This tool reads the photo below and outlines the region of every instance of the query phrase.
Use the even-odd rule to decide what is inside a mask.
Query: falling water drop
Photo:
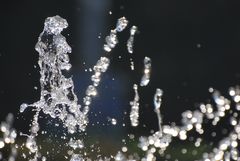
[[[84,161],[84,157],[83,159],[82,156],[78,154],[73,154],[70,160],[71,161]]]
[[[24,104],[21,104],[20,108],[20,112],[23,113],[24,112],[27,107],[28,109],[28,105],[26,103],[22,103]]]
[[[4,148],[5,144],[3,140],[0,140],[0,149]]]
[[[154,103],[155,109],[160,109],[161,103],[162,103],[162,99],[163,91],[161,89],[157,88],[156,91],[155,95],[154,96]]]
[[[128,23],[128,20],[124,17],[122,17],[118,19],[116,26],[116,30],[117,32],[121,32],[127,27]]]
[[[142,78],[140,84],[142,86],[147,86],[148,85],[150,81],[151,67],[151,59],[149,57],[145,57],[143,63],[144,61],[144,69]]]
[[[91,85],[87,88],[86,93],[86,95],[89,96],[96,96],[97,95],[97,91],[95,87]]]
[[[35,154],[31,161],[35,161],[42,156],[42,161],[47,159],[39,153],[41,146],[37,145],[36,137],[40,129],[38,122],[40,110],[45,114],[49,114],[53,118],[58,118],[68,130],[71,134],[84,131],[88,122],[87,115],[93,97],[98,94],[97,87],[101,79],[101,74],[107,70],[110,63],[109,57],[101,57],[93,69],[93,74],[91,78],[92,84],[87,87],[86,94],[83,100],[83,110],[78,103],[77,95],[74,92],[74,86],[71,78],[67,78],[62,74],[62,70],[67,70],[71,68],[68,55],[72,51],[65,39],[61,34],[61,31],[68,26],[67,22],[59,16],[46,18],[44,29],[39,38],[36,49],[39,53],[39,62],[41,77],[40,81],[41,87],[41,96],[39,101],[28,106],[36,108],[32,111],[36,112],[33,119],[30,130],[30,135],[27,135],[27,141],[25,145],[29,150],[30,153]],[[230,100],[221,95],[217,90],[210,88],[209,90],[212,94],[215,104],[201,104],[199,108],[192,111],[188,110],[182,113],[182,125],[170,124],[172,125],[162,125],[161,107],[163,92],[161,89],[157,89],[153,99],[154,109],[158,118],[159,130],[153,132],[148,136],[144,136],[140,137],[138,146],[146,153],[141,159],[129,159],[121,152],[127,152],[128,149],[125,145],[115,156],[111,156],[117,161],[131,161],[136,160],[149,161],[156,160],[155,153],[164,154],[164,152],[170,144],[173,138],[178,138],[183,141],[189,138],[189,131],[194,130],[200,135],[204,132],[202,128],[203,123],[203,119],[211,120],[214,126],[224,118],[227,114],[231,114],[230,121],[232,128],[227,137],[222,139],[212,152],[205,153],[203,157],[204,161],[225,160],[239,160],[238,148],[240,132],[240,123],[238,117],[237,109],[230,109]],[[14,144],[17,134],[15,130],[11,128],[13,116],[9,115],[5,122],[1,123],[1,130],[4,134],[0,141],[0,149],[5,148],[5,144]],[[118,42],[117,37],[117,32],[123,31],[126,27],[128,22],[124,16],[117,21],[117,26],[106,39],[106,45],[111,51]],[[134,100],[130,102],[131,107],[130,118],[132,126],[138,125],[139,109],[139,102],[138,87],[135,83],[133,87],[135,94]],[[144,73],[140,85],[144,86],[149,85],[151,69],[151,59],[145,56],[144,63]],[[239,106],[240,98],[239,87],[229,88],[229,93],[237,107]],[[82,140],[71,138],[67,145],[74,149],[83,149],[84,145]],[[71,149],[71,157],[70,161],[75,161],[92,160],[85,157],[88,153],[78,154],[74,154]],[[20,108],[20,112],[24,112],[28,105],[23,103]],[[202,139],[198,137],[195,143],[196,147],[200,146]],[[117,120],[112,117],[111,123],[116,126]],[[15,158],[15,152],[12,148],[12,154],[9,158]],[[183,147],[182,153],[187,153],[187,149]],[[172,155],[167,155],[166,158],[170,159]],[[134,51],[129,48],[130,52]],[[110,161],[110,158],[105,159]],[[0,158],[2,157],[0,152]]]
[[[155,107],[155,111],[157,115],[158,119],[159,131],[160,136],[162,136],[162,131],[163,133],[162,128],[162,118],[160,108],[162,102],[162,98],[163,92],[161,89],[157,88],[154,96],[153,102]]]
[[[111,124],[114,125],[118,124],[117,123],[117,120],[114,118],[111,119]]]
[[[138,126],[139,122],[138,120],[139,118],[139,99],[138,88],[137,84],[134,84],[133,87],[135,93],[134,100],[130,102],[131,108],[130,117],[131,125],[135,127]]]
[[[68,144],[68,145],[74,149],[74,150],[77,149],[82,149],[84,146],[83,141],[78,139],[79,140],[73,140],[75,139],[71,138]]]
[[[133,52],[134,37],[134,36],[137,31],[137,27],[136,26],[132,26],[130,30],[130,36],[127,42],[127,46],[128,52],[132,54]]]

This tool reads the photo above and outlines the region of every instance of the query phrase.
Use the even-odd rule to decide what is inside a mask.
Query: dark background
[[[156,88],[161,88],[164,92],[162,111],[166,125],[173,121],[179,123],[181,118],[180,113],[188,109],[196,109],[199,103],[206,102],[211,98],[208,92],[209,87],[216,88],[226,95],[229,87],[239,84],[240,78],[239,60],[240,56],[240,5],[238,0],[182,0],[150,0],[146,1],[140,0],[111,0],[61,0],[35,0],[7,1],[1,0],[0,5],[0,120],[4,120],[7,113],[12,112],[18,119],[16,127],[26,132],[32,115],[30,110],[23,114],[18,113],[19,106],[24,102],[31,103],[39,99],[39,69],[37,65],[38,54],[34,49],[37,39],[43,28],[44,19],[50,16],[59,15],[68,20],[69,26],[63,33],[72,49],[70,56],[73,67],[68,74],[73,75],[76,91],[80,101],[90,80],[91,73],[83,71],[93,66],[103,53],[102,47],[105,37],[114,26],[119,17],[124,16],[130,21],[129,26],[136,25],[140,32],[136,36],[133,56],[135,63],[135,71],[130,71],[129,55],[126,49],[126,44],[129,34],[129,28],[119,35],[119,43],[111,55],[112,62],[109,71],[104,75],[102,84],[99,88],[99,95],[94,101],[90,117],[94,125],[99,121],[108,124],[107,117],[117,118],[119,123],[115,130],[116,134],[120,131],[124,134],[130,131],[140,134],[148,134],[150,129],[157,130],[157,119],[152,109],[152,98]],[[133,99],[133,92],[132,87],[133,83],[138,83],[141,77],[143,65],[142,61],[145,56],[152,58],[152,76],[149,86],[140,89],[141,101],[141,126],[133,131],[129,124],[128,115],[124,116],[123,112],[130,110],[129,101]],[[92,131],[97,130],[99,135],[112,136],[113,130],[110,123],[103,133],[100,127],[93,126],[89,127]],[[102,114],[97,117],[93,115],[102,110]],[[127,127],[122,127],[122,122],[126,123]],[[143,128],[142,124],[146,124],[147,128]],[[34,87],[38,87],[37,91]]]

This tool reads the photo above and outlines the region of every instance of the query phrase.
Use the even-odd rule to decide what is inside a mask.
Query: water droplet
[[[77,154],[73,154],[70,160],[71,161],[84,161],[84,160],[81,155]]]
[[[117,123],[117,120],[114,118],[111,119],[111,124],[114,125],[118,124]]]
[[[97,91],[95,87],[91,85],[89,86],[88,87],[86,91],[86,95],[89,96],[96,96],[97,95]]]
[[[130,116],[131,125],[135,127],[138,126],[139,122],[138,120],[139,118],[139,99],[138,88],[137,84],[134,84],[133,87],[135,93],[134,100],[130,102],[131,107]]]
[[[118,32],[122,32],[127,26],[128,24],[128,20],[124,17],[120,17],[122,18],[119,18],[116,25],[116,29]]]
[[[159,109],[161,105],[162,101],[162,99],[163,91],[161,89],[157,88],[156,91],[155,95],[154,96],[154,103],[155,109]]]
[[[71,138],[68,144],[68,145],[74,149],[74,150],[80,148],[78,149],[82,149],[84,146],[84,145],[82,140],[75,140]]]
[[[110,34],[110,35],[105,38],[106,43],[110,49],[114,48],[118,42],[117,36],[115,31],[113,29]]]
[[[5,144],[3,140],[0,140],[0,149],[4,148]]]
[[[151,59],[149,57],[145,57],[144,60],[144,71],[140,84],[142,86],[147,86],[148,85],[150,81],[151,67]]]
[[[57,15],[57,16],[52,17],[48,17],[45,21],[44,26],[44,31],[49,32],[47,33],[52,34],[57,35],[61,33],[63,29],[68,27],[68,24],[66,20]]]
[[[21,104],[20,108],[20,112],[23,113],[24,112],[27,107],[28,109],[28,105],[26,103],[22,103],[24,104]]]
[[[130,36],[127,42],[127,48],[129,53],[133,53],[133,48],[134,40],[134,36],[137,30],[137,27],[136,26],[132,26],[130,30]]]

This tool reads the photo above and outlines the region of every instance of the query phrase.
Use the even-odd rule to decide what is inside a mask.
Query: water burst
[[[141,78],[140,86],[147,86],[148,85],[150,81],[151,67],[151,59],[149,57],[145,57],[143,63],[144,61],[144,69],[142,79]]]
[[[24,112],[30,107],[35,112],[30,127],[30,134],[21,134],[27,137],[25,145],[29,150],[29,155],[33,154],[33,158],[28,159],[31,161],[36,161],[40,159],[44,161],[48,159],[40,153],[41,146],[37,144],[37,137],[41,129],[38,121],[41,112],[61,121],[63,125],[68,131],[68,135],[85,131],[88,123],[88,114],[93,98],[101,93],[97,89],[101,80],[102,74],[108,70],[110,63],[108,56],[102,56],[93,68],[93,74],[91,78],[92,83],[86,88],[85,96],[83,99],[83,107],[78,103],[78,99],[74,91],[74,86],[72,78],[65,77],[62,72],[63,70],[67,71],[71,69],[68,53],[71,53],[71,48],[67,43],[65,38],[61,33],[68,25],[67,21],[59,16],[46,18],[44,25],[44,30],[40,35],[35,48],[39,54],[40,77],[41,93],[40,100],[32,104],[23,103],[20,107],[20,113]],[[128,154],[128,148],[125,144],[116,154],[109,157],[99,156],[97,160],[102,161],[108,161],[112,160],[119,161],[134,161],[138,160],[145,161],[153,161],[158,159],[157,154],[163,155],[174,139],[177,138],[181,141],[189,139],[190,131],[196,131],[199,135],[194,143],[195,147],[199,147],[204,140],[200,137],[205,133],[203,126],[204,122],[211,122],[213,127],[217,126],[229,114],[229,125],[233,128],[226,137],[221,139],[212,151],[208,153],[204,153],[201,160],[206,161],[216,161],[223,160],[228,161],[233,160],[240,161],[239,152],[240,130],[240,122],[238,113],[240,109],[240,88],[238,86],[229,88],[229,94],[232,101],[213,88],[210,89],[214,103],[200,104],[198,108],[192,111],[188,110],[182,113],[181,126],[175,123],[165,124],[162,118],[162,101],[163,91],[158,88],[153,96],[153,100],[152,105],[155,112],[157,114],[159,129],[146,136],[139,136],[138,146],[143,152],[143,156],[136,154]],[[10,160],[15,160],[16,156],[16,147],[15,142],[17,135],[16,131],[12,127],[13,115],[9,114],[5,122],[2,122],[0,128],[4,138],[0,138],[0,149],[5,148],[7,144],[11,144],[11,148]],[[70,155],[70,161],[77,161],[92,160],[84,150],[86,149],[83,138],[80,139],[72,136],[66,145],[73,150],[79,150],[77,153],[72,151]],[[118,42],[117,33],[121,32],[127,27],[128,23],[127,18],[123,17],[118,20],[115,27],[106,38],[106,42],[104,46],[104,50],[107,54],[115,47]],[[133,100],[130,102],[131,110],[129,115],[132,126],[139,126],[139,96],[138,85],[134,83],[133,87],[135,95]],[[146,86],[149,84],[151,71],[151,59],[148,57],[144,57],[144,72],[139,86]],[[133,53],[133,38],[128,40],[128,49],[129,53]],[[136,28],[131,27],[131,37],[135,34]],[[117,125],[117,119],[111,118],[112,125]],[[130,139],[134,139],[135,135],[129,135]],[[186,153],[187,149],[183,149],[181,153]],[[0,161],[3,155],[0,152]]]
[[[137,84],[134,84],[133,87],[135,93],[134,100],[130,102],[131,108],[130,117],[131,125],[134,126],[138,126],[139,122],[138,120],[139,118],[139,99],[138,88]]]
[[[15,148],[18,146],[14,143],[16,142],[17,134],[16,130],[12,127],[14,119],[14,117],[12,113],[9,113],[6,118],[6,121],[1,122],[0,125],[0,131],[2,132],[1,137],[2,135],[2,139],[0,136],[0,160],[4,159],[3,158],[1,151],[2,148],[3,150],[6,146],[10,145],[10,153],[8,159],[10,161],[15,161],[16,159],[17,153],[17,149]]]
[[[134,37],[137,31],[137,26],[132,26],[130,30],[130,36],[127,42],[127,46],[128,52],[132,54],[133,53]]]

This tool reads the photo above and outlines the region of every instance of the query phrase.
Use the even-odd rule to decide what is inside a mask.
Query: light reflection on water
[[[160,121],[159,126],[159,130],[148,137],[140,137],[139,147],[147,153],[142,158],[142,160],[154,160],[155,158],[154,154],[157,153],[163,154],[166,148],[171,145],[171,142],[174,137],[179,137],[180,140],[184,140],[188,139],[188,132],[194,129],[201,135],[204,131],[202,126],[203,122],[203,118],[212,121],[213,126],[217,125],[229,110],[232,115],[231,122],[230,122],[233,129],[227,138],[222,139],[216,149],[212,153],[204,154],[203,158],[207,159],[208,158],[214,160],[221,160],[223,157],[226,161],[230,158],[235,160],[239,159],[237,150],[240,130],[239,131],[238,118],[238,113],[237,113],[239,105],[239,88],[230,88],[230,94],[233,98],[232,102],[236,102],[236,108],[230,110],[230,100],[221,95],[217,90],[211,90],[215,104],[202,104],[196,111],[187,111],[182,114],[182,126],[172,125],[166,125]],[[51,80],[53,80],[50,93],[48,87],[43,86],[48,81],[42,81],[42,91],[44,96],[44,90],[54,98],[57,98],[56,101],[61,101],[56,104],[67,104],[73,108],[68,109],[69,107],[63,110],[62,107],[58,107],[59,111],[63,116],[55,111],[48,111],[51,103],[47,97],[47,99],[43,97],[44,101],[32,104],[30,107],[36,107],[36,114],[33,121],[30,134],[26,143],[27,148],[34,154],[33,159],[42,158],[43,161],[48,154],[45,157],[39,154],[41,145],[36,144],[36,140],[39,130],[38,119],[40,110],[46,110],[45,114],[50,114],[53,118],[58,117],[63,121],[65,127],[71,129],[63,135],[68,135],[68,133],[77,133],[75,126],[82,124],[77,124],[79,117],[73,118],[76,111],[76,106],[79,107],[74,99],[71,100],[73,96],[68,96],[69,93],[63,95],[66,99],[58,96],[66,92],[67,87],[73,87],[72,80],[66,80],[64,76],[56,80],[63,83],[63,88],[57,83],[55,78],[61,76],[59,73],[59,69],[69,69],[68,60],[64,64],[59,63],[59,68],[52,68],[56,70],[56,76]],[[118,42],[117,39],[117,32],[121,31],[125,28],[124,25],[119,28],[112,31],[106,41],[105,48],[104,48],[106,52],[110,52]],[[93,85],[87,86],[86,97],[92,98],[98,95],[99,97],[101,91],[107,92],[108,90],[99,90],[95,89],[100,81],[97,79],[92,79]],[[93,75],[100,76],[108,67],[106,60],[110,60],[105,57],[101,57],[99,64],[97,62],[95,69],[93,67]],[[83,149],[83,143],[75,135],[70,141],[73,149],[77,149],[76,147]],[[71,150],[67,152],[71,155],[66,157],[68,159],[72,156],[71,160],[82,160],[80,159],[89,157],[83,153],[84,155],[77,154]],[[124,152],[118,152],[112,155],[115,160],[127,160],[125,155],[121,153],[128,151],[124,147],[120,148]],[[66,53],[64,45],[65,38],[60,37],[57,44],[54,44],[64,48],[60,52],[64,54]],[[161,97],[156,94],[158,100],[155,106],[160,110],[161,101]],[[111,127],[116,124],[120,124],[118,120],[119,119],[111,118]],[[90,104],[85,102],[83,113],[88,115],[88,109],[86,109]],[[59,31],[54,28],[49,33],[54,35],[58,35]],[[47,58],[46,62],[52,59],[54,59],[51,54],[51,49]],[[196,148],[200,146],[199,137],[195,143]],[[23,112],[27,109],[24,103],[20,111]],[[161,115],[160,111],[156,112],[159,120],[161,119]],[[135,158],[139,158],[133,155],[130,155],[128,160]],[[37,49],[42,54],[41,47],[45,48],[44,44]],[[184,147],[181,151],[184,155],[187,151]],[[103,125],[97,121],[93,127],[97,124]],[[54,91],[55,86],[59,91]],[[84,125],[80,131],[84,131]],[[148,74],[149,70],[146,73],[144,69],[144,74]],[[62,90],[61,94],[57,93]],[[53,27],[54,26],[55,22],[52,23]],[[46,67],[46,71],[50,70]],[[52,108],[56,108],[55,104]],[[99,149],[99,154],[102,152]],[[111,104],[107,107],[113,106]],[[97,120],[98,116],[94,118]],[[112,131],[109,132],[111,136]],[[47,78],[44,75],[43,78]],[[83,123],[87,125],[87,122]],[[88,137],[88,134],[84,137]],[[137,138],[135,142],[138,142]],[[54,73],[49,73],[50,75]],[[69,52],[68,48],[67,52]]]

